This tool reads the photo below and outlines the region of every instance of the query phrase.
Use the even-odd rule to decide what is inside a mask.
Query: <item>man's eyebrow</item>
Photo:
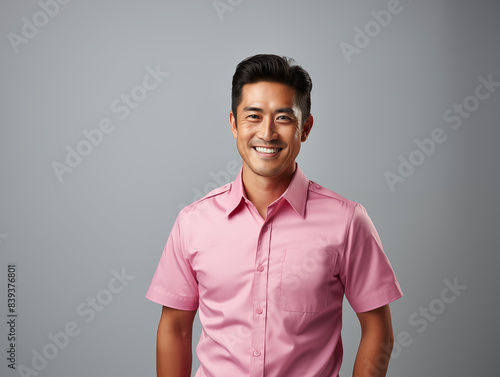
[[[263,110],[261,108],[249,106],[247,106],[243,108],[243,111],[250,111],[263,112]]]
[[[285,108],[280,108],[275,110],[274,113],[283,113],[294,114],[294,110],[292,108],[288,107],[283,107]],[[263,112],[263,109],[256,107],[251,106],[247,106],[243,108],[243,111],[250,111]]]
[[[280,108],[275,110],[274,112],[277,113],[283,113],[294,114],[294,110],[292,108],[288,107],[283,107],[285,108]]]

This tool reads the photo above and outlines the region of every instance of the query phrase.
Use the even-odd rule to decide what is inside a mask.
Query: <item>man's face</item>
[[[300,150],[301,142],[306,141],[314,120],[311,115],[301,127],[302,115],[295,102],[295,90],[291,87],[279,83],[262,81],[256,83],[244,85],[242,91],[242,100],[237,109],[237,114],[230,113],[230,121],[233,135],[237,142],[237,148],[243,160],[244,173],[257,175],[263,177],[282,179],[288,179],[295,169],[295,160]]]

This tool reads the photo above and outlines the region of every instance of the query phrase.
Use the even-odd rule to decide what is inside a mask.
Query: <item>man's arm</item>
[[[388,304],[379,308],[366,312],[357,314],[361,327],[361,339],[353,370],[353,377],[385,377],[389,362],[394,340],[393,334],[391,317],[389,305]]]
[[[192,329],[196,311],[189,311],[179,310],[163,306],[157,334],[157,377],[190,377],[191,373],[192,357]]]

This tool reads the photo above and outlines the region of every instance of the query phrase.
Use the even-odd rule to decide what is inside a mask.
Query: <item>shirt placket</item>
[[[253,312],[251,357],[250,368],[250,377],[264,376],[265,349],[267,308],[266,304],[267,300],[268,273],[270,244],[272,224],[268,217],[261,228],[257,245],[253,284],[253,303],[252,308]]]

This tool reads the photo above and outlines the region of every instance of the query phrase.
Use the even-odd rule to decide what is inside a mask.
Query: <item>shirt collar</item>
[[[293,177],[286,191],[282,195],[282,196],[300,216],[305,217],[305,209],[309,184],[309,181],[297,164]],[[225,213],[226,217],[228,216],[238,207],[242,200],[247,200],[243,187],[242,176],[242,168],[241,168],[236,179],[232,182]]]

